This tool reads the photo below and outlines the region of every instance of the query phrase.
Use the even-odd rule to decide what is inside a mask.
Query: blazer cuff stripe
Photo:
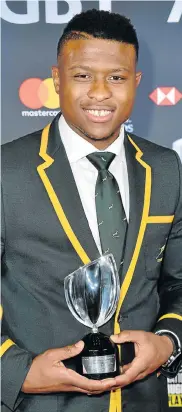
[[[173,222],[174,219],[174,215],[170,215],[172,216],[149,216],[148,219],[148,223],[169,223]]]
[[[178,314],[173,313],[169,313],[169,314],[164,315],[160,317],[158,321],[163,320],[161,319],[172,318],[177,319],[182,321],[182,316]]]
[[[0,350],[0,357],[2,357],[7,350],[12,346],[16,344],[12,341],[13,340],[8,339],[1,345]]]

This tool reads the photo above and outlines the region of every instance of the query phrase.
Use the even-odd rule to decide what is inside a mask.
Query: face
[[[58,58],[58,66],[53,66],[52,73],[56,92],[59,94],[61,111],[70,127],[81,136],[97,147],[102,148],[106,147],[110,144],[118,137],[121,125],[127,120],[131,113],[133,106],[137,87],[140,81],[141,76],[140,72],[136,73],[136,56],[134,46],[127,44],[108,40],[88,38],[88,39],[69,40],[64,45]]]

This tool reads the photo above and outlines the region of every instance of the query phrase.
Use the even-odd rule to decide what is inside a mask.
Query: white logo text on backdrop
[[[180,21],[182,14],[182,2],[181,0],[177,0],[175,1],[169,16],[167,22],[170,23],[178,23]]]
[[[31,0],[26,1],[27,5],[27,14],[19,14],[12,11],[9,7],[6,0],[1,0],[1,17],[5,20],[11,23],[18,24],[26,24],[37,23],[40,18],[39,13],[39,5],[40,1],[36,0],[33,1]],[[53,24],[64,24],[71,20],[74,15],[80,13],[82,10],[82,5],[80,0],[69,0],[65,2],[68,4],[68,12],[65,14],[58,14],[58,1],[52,0],[45,0],[45,22]],[[111,0],[100,0],[98,2],[100,10],[104,10],[111,11]]]

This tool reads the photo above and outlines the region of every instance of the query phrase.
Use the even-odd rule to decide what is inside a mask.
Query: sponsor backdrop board
[[[140,44],[140,51],[138,67],[143,73],[143,78],[137,94],[135,107],[131,116],[126,123],[126,129],[152,141],[174,149],[178,152],[182,161],[182,138],[181,125],[182,103],[182,55],[181,50],[182,28],[182,1],[112,1],[108,0],[92,1],[40,1],[36,0],[22,1],[7,1],[1,0],[2,34],[2,143],[8,142],[37,129],[41,128],[51,121],[58,111],[58,98],[54,91],[51,76],[51,65],[56,63],[56,49],[58,40],[67,22],[77,13],[92,8],[108,10],[125,15],[131,19],[137,31]],[[168,380],[169,406],[171,412],[177,407],[182,407],[182,371],[174,380]]]

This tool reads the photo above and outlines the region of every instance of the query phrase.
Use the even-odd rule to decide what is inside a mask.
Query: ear
[[[142,75],[142,73],[141,72],[137,72],[136,75],[136,87],[138,87],[140,83]]]
[[[52,66],[52,76],[55,89],[56,93],[59,94],[60,83],[59,78],[59,71],[57,66]]]

